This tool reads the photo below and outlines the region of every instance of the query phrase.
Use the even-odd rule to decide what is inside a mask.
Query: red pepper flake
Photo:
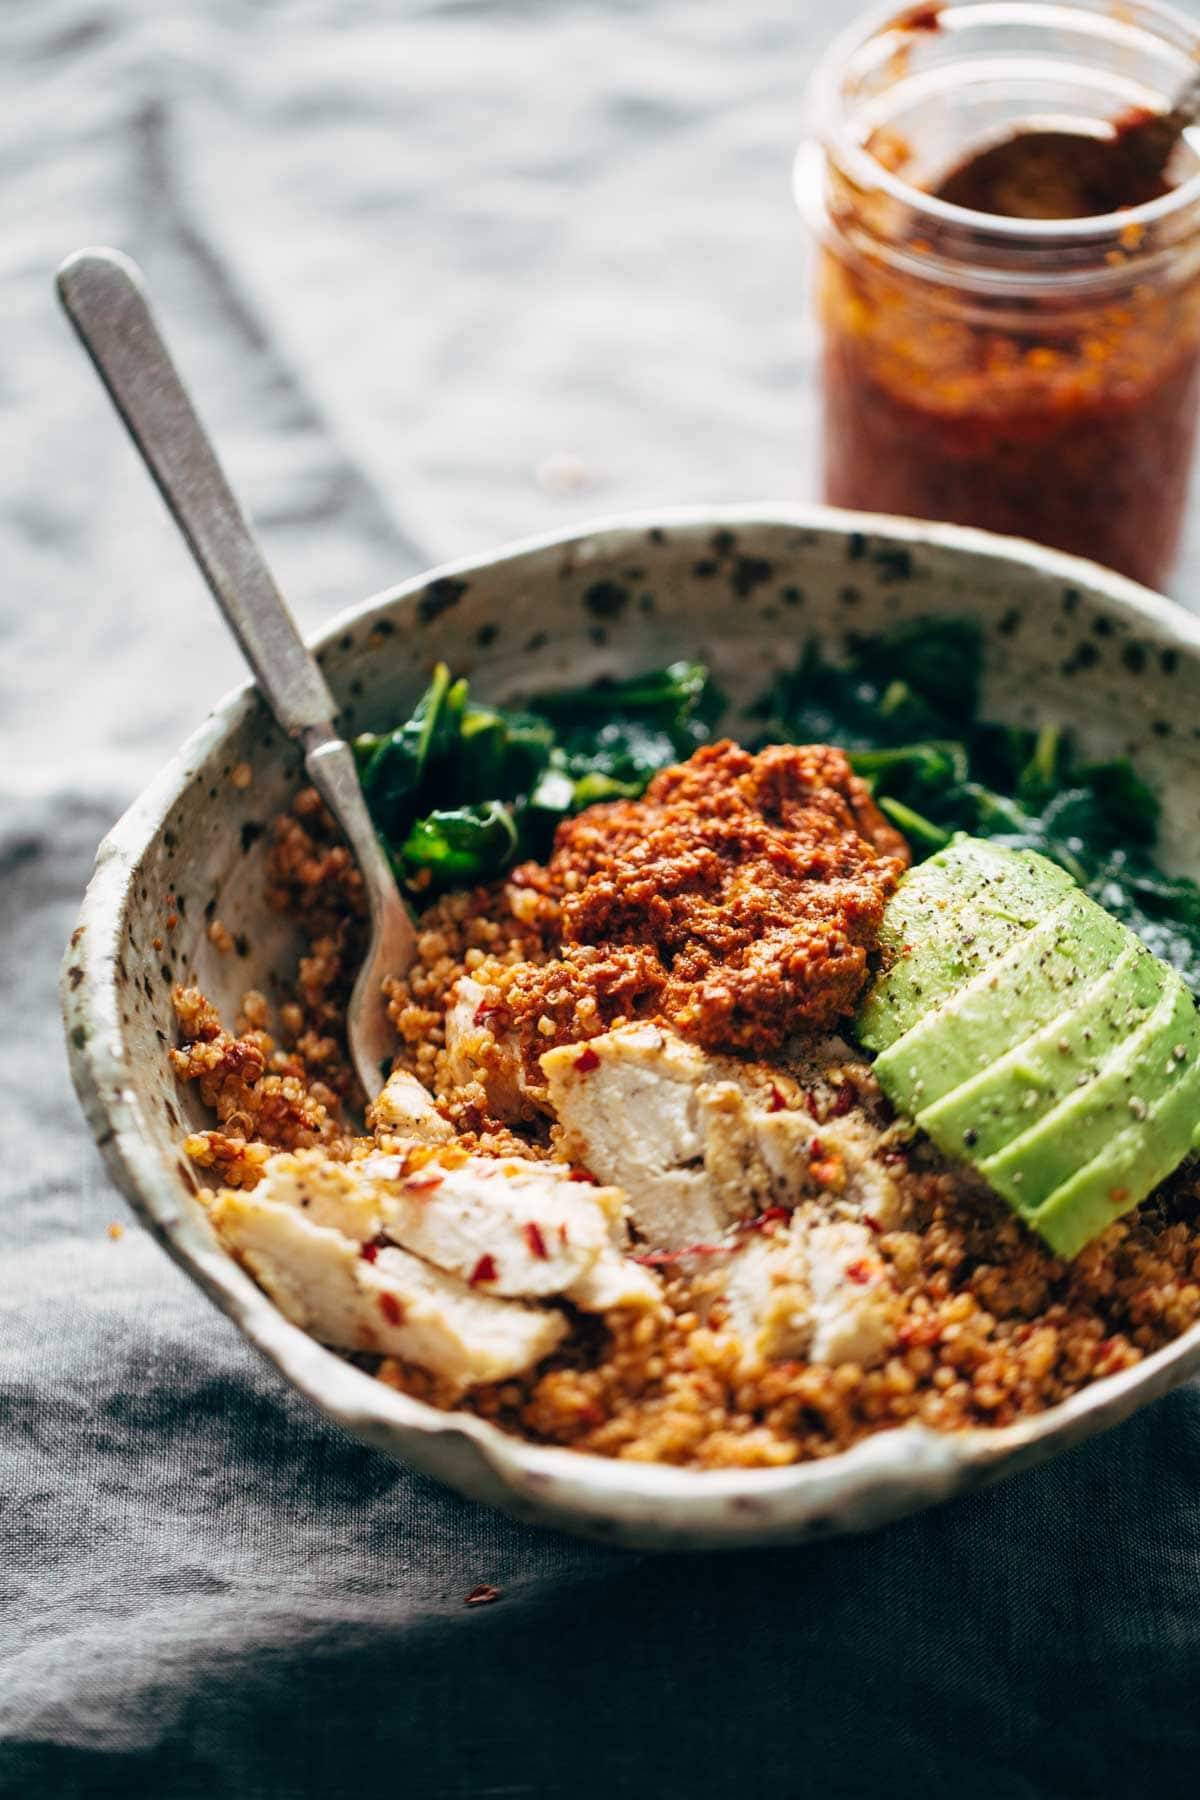
[[[373,1243],[363,1243],[360,1249],[360,1255],[362,1259],[369,1263],[374,1263],[378,1254],[378,1246]]]
[[[589,1046],[585,1046],[576,1059],[574,1065],[579,1074],[588,1074],[600,1066],[600,1059],[596,1051]]]
[[[786,1098],[783,1092],[776,1083],[772,1082],[771,1087],[768,1111],[772,1113],[786,1109]]]
[[[502,1003],[498,1000],[491,1000],[486,998],[478,1004],[473,1016],[473,1023],[477,1026],[483,1026],[490,1017],[501,1010]]]
[[[542,1232],[537,1223],[529,1220],[523,1228],[523,1236],[532,1256],[546,1261],[549,1255]]]
[[[771,1224],[787,1220],[790,1216],[787,1208],[780,1206],[772,1206],[752,1218],[739,1222],[736,1228],[739,1233],[747,1233],[762,1230]]]
[[[587,1170],[581,1167],[573,1167],[570,1171],[569,1177],[571,1181],[594,1185],[598,1185],[597,1178]]]
[[[804,1106],[810,1117],[819,1122],[820,1117],[815,1094],[812,1090],[806,1090],[803,1095]]]
[[[469,1279],[469,1285],[473,1286],[497,1281],[498,1275],[498,1268],[495,1258],[490,1254],[485,1254],[480,1257],[473,1270]]]
[[[492,1584],[478,1584],[464,1597],[464,1604],[469,1607],[478,1607],[496,1602],[502,1595],[502,1590]]]
[[[866,1285],[872,1280],[874,1272],[873,1265],[865,1259],[860,1259],[847,1266],[845,1273],[848,1279],[860,1285]]]
[[[828,1117],[840,1117],[848,1113],[854,1103],[855,1091],[852,1083],[846,1081],[838,1087],[828,1110]]]
[[[815,1137],[811,1139],[809,1147],[810,1159],[823,1159],[826,1154],[825,1146],[819,1138]]]
[[[394,1294],[384,1293],[379,1296],[379,1307],[388,1323],[394,1326],[402,1325],[405,1316],[403,1306]]]
[[[873,1234],[877,1236],[882,1235],[883,1229],[882,1225],[874,1215],[864,1212],[862,1215],[862,1221]]]
[[[924,1318],[906,1321],[900,1328],[897,1334],[900,1342],[906,1347],[929,1347],[940,1339],[941,1327],[935,1319]]]
[[[1114,1187],[1109,1194],[1109,1198],[1112,1204],[1120,1206],[1125,1204],[1129,1197],[1129,1190],[1124,1187]]]
[[[675,1250],[658,1250],[631,1255],[632,1260],[644,1266],[656,1267],[672,1265],[690,1258],[713,1256],[732,1253],[732,1246],[728,1244],[710,1244],[699,1243]]]
[[[166,916],[165,925],[168,932],[174,931],[178,924],[178,914],[173,911]]]
[[[404,1184],[407,1189],[415,1191],[425,1191],[432,1190],[440,1186],[444,1179],[443,1175],[432,1169],[425,1169],[415,1172],[407,1177]]]
[[[558,1235],[561,1245],[567,1246],[568,1242],[568,1228],[565,1222],[558,1225]]]

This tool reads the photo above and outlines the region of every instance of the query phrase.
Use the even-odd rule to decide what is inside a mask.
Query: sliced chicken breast
[[[350,1163],[332,1163],[318,1150],[271,1156],[255,1193],[266,1201],[287,1206],[363,1245],[384,1236],[485,1294],[536,1299],[563,1295],[584,1310],[605,1311],[624,1304],[643,1306],[662,1297],[655,1277],[621,1254],[626,1241],[624,1195],[618,1190],[575,1180],[564,1165],[519,1158],[498,1159],[460,1154],[438,1156],[374,1153]]]
[[[848,1211],[869,1212],[884,1229],[894,1224],[899,1202],[894,1181],[877,1158],[881,1134],[865,1115],[849,1113],[816,1124],[808,1109],[809,1094],[788,1071],[707,1053],[653,1023],[621,1027],[583,1044],[555,1047],[540,1058],[551,1104],[560,1124],[558,1149],[602,1180],[624,1188],[637,1232],[654,1247],[673,1249],[722,1240],[734,1225],[778,1205],[790,1209],[815,1196]]]
[[[750,1362],[806,1357],[812,1336],[811,1299],[808,1283],[808,1262],[803,1246],[790,1231],[767,1235],[753,1235],[731,1256],[722,1297],[727,1307],[729,1325],[739,1338]]]
[[[742,1212],[705,1168],[706,1123],[698,1095],[706,1074],[706,1057],[682,1039],[651,1024],[619,1028],[585,1044],[554,1048],[540,1059],[561,1131],[558,1149],[570,1160],[580,1162],[601,1181],[621,1186],[629,1196],[633,1219],[644,1240],[657,1247],[680,1248],[695,1242],[719,1240]]]
[[[383,1088],[367,1111],[366,1121],[369,1129],[428,1142],[448,1142],[455,1136],[452,1126],[437,1110],[432,1095],[416,1076],[402,1069],[396,1069],[388,1078]]]
[[[587,1274],[623,1224],[623,1196],[616,1190],[575,1182],[562,1166],[525,1160],[472,1157],[450,1167],[431,1162],[405,1176],[401,1158],[369,1157],[361,1166],[363,1175],[375,1183],[384,1235],[487,1292],[509,1296],[546,1297],[565,1292]]]
[[[813,1334],[809,1352],[811,1362],[833,1365],[852,1362],[868,1368],[882,1359],[896,1339],[897,1299],[886,1265],[878,1255],[874,1238],[867,1228],[850,1220],[812,1225],[807,1235],[809,1278],[812,1303]]]
[[[788,1229],[751,1237],[730,1259],[723,1292],[730,1324],[752,1362],[794,1358],[828,1366],[852,1363],[868,1368],[883,1359],[895,1342],[899,1304],[890,1274],[867,1227],[852,1221],[826,1221],[810,1206],[795,1214]]]
[[[565,1290],[565,1296],[582,1311],[600,1314],[627,1309],[646,1311],[663,1306],[662,1286],[651,1272],[612,1247],[603,1250],[585,1274]]]
[[[486,1296],[402,1250],[383,1247],[368,1261],[360,1243],[329,1226],[316,1224],[293,1206],[263,1197],[262,1187],[248,1192],[224,1190],[210,1212],[218,1233],[290,1320],[326,1344],[342,1350],[387,1354],[429,1370],[461,1390],[523,1373],[549,1354],[564,1337],[568,1324],[561,1313]]]
[[[478,1010],[486,998],[485,989],[470,976],[462,976],[455,985],[445,1019],[445,1049],[452,1083],[463,1087],[477,1082],[484,1090],[488,1110],[495,1118],[510,1122],[526,1121],[537,1117],[540,1108],[527,1091],[519,1042],[514,1034],[495,1035],[486,1023],[477,1018]]]

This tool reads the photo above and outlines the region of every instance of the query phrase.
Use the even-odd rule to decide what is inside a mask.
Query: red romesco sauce
[[[1179,543],[1200,399],[1200,302],[1195,283],[1175,289],[1130,286],[1119,300],[1067,305],[1041,300],[1014,303],[1002,327],[966,313],[966,296],[948,294],[877,264],[846,260],[833,248],[824,255],[821,299],[825,336],[825,495],[837,505],[968,524],[1029,538],[1097,560],[1153,587],[1165,584]],[[957,201],[970,192],[970,165],[946,179]]]

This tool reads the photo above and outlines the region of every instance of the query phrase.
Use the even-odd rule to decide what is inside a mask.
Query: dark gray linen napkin
[[[55,995],[56,971],[99,836],[240,669],[49,297],[53,264],[79,242],[116,240],[146,262],[182,361],[305,624],[443,555],[631,503],[811,492],[810,352],[786,167],[808,64],[835,21],[818,0],[586,5],[210,0],[41,0],[0,10],[0,442],[0,630],[4,647],[0,748],[0,1794],[25,1799],[242,1797],[751,1795],[1194,1796],[1200,1759],[1200,1389],[1191,1386],[1054,1466],[865,1539],[792,1552],[659,1558],[615,1553],[511,1524],[354,1445],[291,1394],[128,1217],[92,1150],[67,1079]],[[501,1590],[492,1605],[464,1605],[481,1582]]]

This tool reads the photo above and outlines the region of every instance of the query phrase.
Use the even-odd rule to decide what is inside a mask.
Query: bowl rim
[[[913,1423],[880,1431],[827,1458],[770,1469],[711,1470],[619,1460],[521,1439],[470,1413],[442,1411],[385,1386],[291,1324],[193,1214],[146,1129],[123,1043],[116,973],[119,933],[133,873],[193,775],[253,703],[259,690],[249,679],[226,693],[104,836],[63,963],[61,993],[71,1074],[90,1128],[115,1183],[162,1245],[280,1373],[341,1426],[417,1465],[421,1459],[395,1448],[395,1434],[455,1441],[528,1508],[551,1503],[557,1520],[597,1529],[614,1517],[635,1528],[670,1500],[678,1522],[737,1543],[763,1535],[757,1508],[791,1500],[799,1519],[819,1493],[830,1506],[894,1478],[907,1488],[922,1475],[946,1493],[1032,1459],[1046,1438],[1086,1436],[1087,1422],[1097,1411],[1124,1418],[1143,1389],[1153,1398],[1200,1364],[1200,1323],[1131,1368],[1093,1382],[1069,1398],[1015,1425],[944,1433]],[[887,540],[1023,566],[1040,575],[1084,588],[1166,645],[1200,659],[1200,623],[1180,605],[1088,560],[977,529],[808,504],[753,502],[654,508],[607,515],[567,529],[538,533],[438,565],[340,610],[309,642],[316,651],[332,646],[345,631],[418,596],[435,579],[489,572],[522,558],[615,534],[768,527]],[[922,1493],[894,1511],[910,1510],[941,1494]]]

